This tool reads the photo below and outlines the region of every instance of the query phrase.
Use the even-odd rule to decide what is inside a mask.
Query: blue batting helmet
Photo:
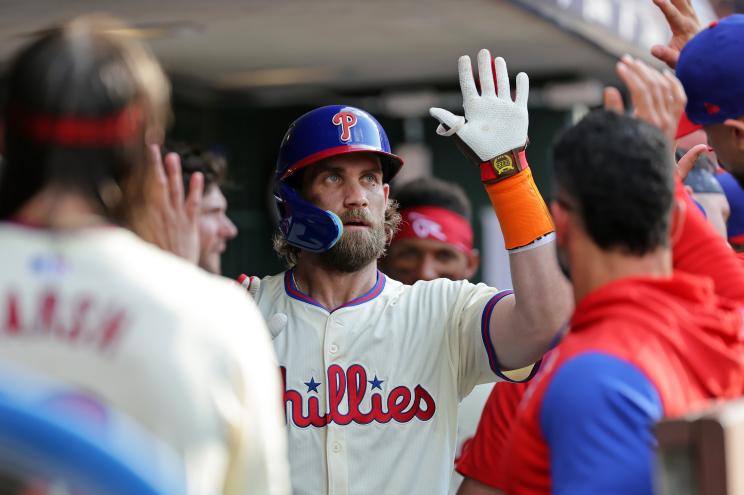
[[[382,165],[384,182],[389,182],[403,165],[402,159],[392,153],[386,133],[377,120],[368,113],[355,107],[340,105],[332,105],[313,110],[298,118],[288,129],[280,147],[276,168],[275,198],[280,217],[279,228],[289,244],[311,252],[324,252],[331,248],[341,236],[343,228],[341,221],[335,213],[318,208],[302,198],[287,181],[298,171],[323,159],[349,153],[366,152],[378,155]]]

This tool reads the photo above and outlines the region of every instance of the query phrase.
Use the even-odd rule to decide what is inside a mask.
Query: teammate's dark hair
[[[222,155],[209,151],[203,149],[195,145],[190,145],[180,142],[172,142],[166,144],[164,153],[174,152],[179,155],[181,163],[185,190],[188,190],[189,181],[192,175],[197,172],[201,172],[204,177],[204,191],[207,191],[213,184],[221,188],[225,184],[227,173],[227,161]]]
[[[605,250],[619,249],[629,254],[642,255],[668,244],[674,186],[673,175],[674,165],[668,141],[658,129],[646,123],[625,115],[599,110],[586,115],[578,124],[564,132],[554,147],[553,155],[559,202],[568,203],[567,207],[576,209],[588,234],[599,247]]]
[[[128,34],[124,24],[109,16],[83,16],[43,32],[17,56],[9,68],[3,118],[5,125],[5,163],[0,181],[0,218],[12,218],[27,201],[43,190],[67,191],[82,195],[109,220],[125,224],[142,205],[148,170],[148,156],[144,138],[149,129],[163,129],[169,113],[170,87],[161,68],[147,49]],[[94,124],[102,122],[114,128],[115,137],[98,138]],[[119,139],[121,117],[133,129]]]
[[[423,206],[432,206],[444,208],[460,215],[471,222],[472,211],[469,199],[462,188],[457,184],[432,177],[421,177],[398,186],[391,192],[391,196],[398,202],[400,210]]]

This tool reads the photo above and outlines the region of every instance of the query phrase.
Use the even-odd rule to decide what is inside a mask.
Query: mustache
[[[376,222],[371,214],[368,209],[362,208],[354,209],[348,210],[341,215],[340,216],[342,223],[353,222],[363,222],[370,225],[375,225],[379,222]]]

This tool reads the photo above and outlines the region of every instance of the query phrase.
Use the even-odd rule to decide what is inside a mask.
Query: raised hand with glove
[[[502,58],[493,59],[485,48],[478,53],[478,65],[481,93],[476,89],[469,56],[459,58],[459,75],[463,98],[464,117],[433,107],[429,113],[440,122],[438,134],[454,137],[459,147],[480,169],[481,178],[499,220],[509,258],[514,297],[495,306],[490,317],[489,329],[493,341],[498,343],[498,359],[504,369],[523,366],[540,358],[570,314],[572,305],[570,287],[560,271],[554,245],[554,226],[546,205],[535,184],[524,154],[529,121],[527,106],[529,78],[522,72],[516,78],[516,98],[512,99],[506,63]],[[495,64],[496,78],[492,68]]]
[[[445,136],[454,135],[464,153],[480,167],[481,179],[488,193],[500,223],[507,250],[521,250],[536,247],[549,240],[554,229],[548,210],[535,184],[524,153],[528,140],[527,132],[529,120],[527,106],[529,87],[529,77],[524,73],[518,73],[516,80],[516,98],[512,100],[509,78],[505,60],[499,56],[495,60],[496,85],[494,81],[493,60],[488,50],[484,49],[478,53],[478,65],[481,93],[477,90],[468,56],[461,57],[458,64],[460,84],[463,97],[464,118],[441,108],[430,108],[431,115],[439,121],[438,134]]]

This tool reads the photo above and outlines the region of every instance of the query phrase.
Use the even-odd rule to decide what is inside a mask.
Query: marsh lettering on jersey
[[[124,310],[111,305],[103,304],[90,294],[82,294],[73,298],[60,294],[53,287],[37,293],[32,297],[22,298],[19,293],[11,290],[0,296],[0,329],[6,336],[22,338],[54,338],[72,345],[84,344],[103,351],[110,350],[120,338],[127,325],[127,316]]]
[[[400,423],[404,423],[414,420],[427,421],[432,418],[436,410],[436,405],[430,393],[419,384],[412,388],[404,386],[395,386],[384,396],[383,384],[386,380],[380,379],[375,375],[370,381],[364,367],[360,365],[350,365],[346,371],[340,365],[330,365],[327,370],[326,383],[324,388],[327,392],[328,407],[322,411],[318,394],[318,387],[322,384],[315,381],[317,377],[308,377],[308,381],[303,383],[307,388],[306,393],[286,387],[286,368],[282,366],[281,371],[285,389],[284,398],[287,414],[287,419],[299,427],[304,428],[309,426],[322,427],[332,423],[343,425],[354,423],[365,425],[373,422],[387,423],[393,420]],[[348,404],[347,412],[342,412],[342,403]],[[363,405],[364,399],[369,396],[369,406]]]

